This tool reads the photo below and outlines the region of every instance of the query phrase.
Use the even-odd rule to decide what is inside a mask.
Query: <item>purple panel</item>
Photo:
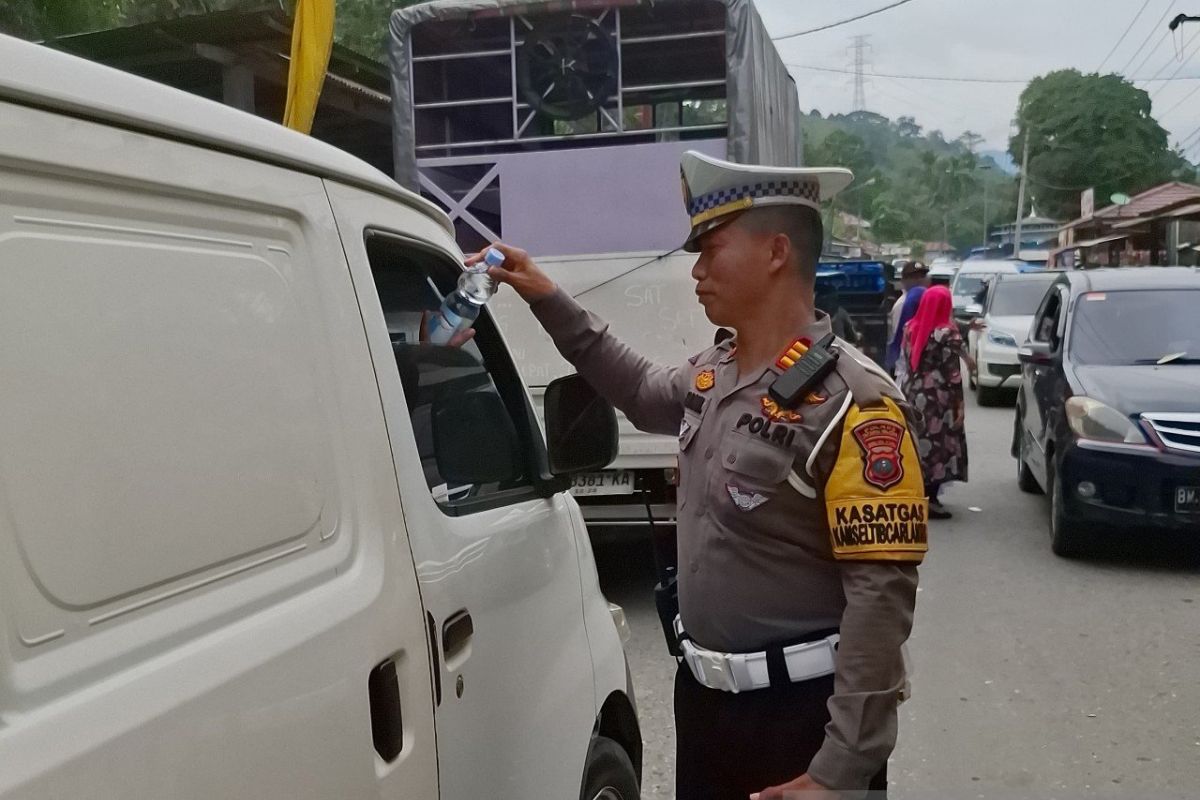
[[[727,142],[723,139],[628,145],[504,155],[496,157],[502,164],[501,196],[503,224],[507,240],[538,256],[595,254],[615,252],[668,251],[679,246],[689,230],[681,193],[679,163],[681,154],[690,148],[718,158],[725,158]]]

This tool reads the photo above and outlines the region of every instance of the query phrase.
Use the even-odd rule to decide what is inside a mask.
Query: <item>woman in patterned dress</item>
[[[930,504],[930,518],[947,519],[952,515],[941,504],[938,495],[943,484],[952,481],[968,481],[967,444],[965,430],[965,408],[961,361],[965,358],[973,371],[974,365],[951,318],[953,296],[945,286],[935,286],[924,291],[916,315],[905,327],[903,353],[908,369],[901,386],[908,401],[924,418],[917,444]]]

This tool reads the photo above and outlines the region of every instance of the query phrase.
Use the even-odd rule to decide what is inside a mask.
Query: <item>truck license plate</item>
[[[1176,491],[1175,509],[1177,513],[1195,513],[1200,514],[1200,487],[1179,487]]]
[[[634,489],[632,472],[623,470],[611,470],[602,472],[577,474],[573,477],[571,493],[576,496],[621,495],[632,494]]]

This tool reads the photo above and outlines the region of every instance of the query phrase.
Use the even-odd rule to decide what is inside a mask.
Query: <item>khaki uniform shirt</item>
[[[757,373],[738,376],[735,341],[723,342],[678,367],[652,364],[607,332],[607,325],[561,291],[533,305],[533,311],[566,359],[641,431],[679,436],[678,544],[680,613],[685,631],[700,647],[723,652],[755,652],[826,628],[841,629],[826,741],[807,771],[820,784],[843,790],[864,789],[885,763],[895,744],[898,698],[906,680],[900,647],[910,634],[917,582],[916,566],[925,554],[927,507],[919,463],[901,394],[884,373],[843,342],[837,369],[795,409],[781,409],[769,399],[768,386],[812,343],[830,332],[829,319],[823,315],[792,342],[780,342],[780,361]]]

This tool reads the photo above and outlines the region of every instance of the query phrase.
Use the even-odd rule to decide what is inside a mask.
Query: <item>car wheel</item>
[[[1023,429],[1023,417],[1018,413],[1016,423],[1017,427],[1015,433],[1016,439],[1017,481],[1019,489],[1024,492],[1032,494],[1043,494],[1042,490],[1026,461],[1025,454],[1027,445]]]
[[[605,737],[597,736],[592,740],[585,768],[581,800],[639,800],[640,794],[639,784],[636,772],[626,751],[614,741]]]
[[[1072,558],[1081,555],[1083,547],[1083,535],[1077,523],[1067,517],[1060,478],[1057,467],[1051,466],[1048,491],[1050,495],[1050,531],[1052,552],[1061,557]]]

